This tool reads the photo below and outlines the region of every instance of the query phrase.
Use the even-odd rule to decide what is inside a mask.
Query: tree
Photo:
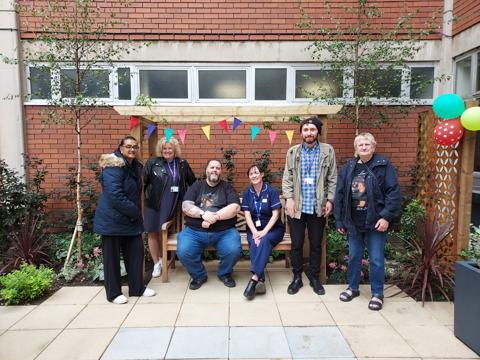
[[[401,86],[403,78],[407,78],[410,73],[408,62],[413,60],[423,45],[422,41],[438,29],[439,23],[436,16],[436,12],[432,14],[430,21],[419,27],[414,24],[414,12],[405,10],[403,15],[396,18],[394,24],[384,21],[382,12],[373,2],[366,0],[357,0],[357,5],[346,9],[346,13],[351,14],[349,23],[337,18],[333,7],[328,1],[324,0],[325,14],[321,19],[321,25],[317,27],[299,1],[297,0],[302,19],[298,27],[308,30],[315,38],[310,47],[313,59],[323,65],[326,70],[316,84],[313,90],[301,89],[315,101],[323,101],[329,104],[340,104],[344,106],[338,117],[352,121],[358,134],[361,127],[365,125],[375,126],[388,122],[391,111],[396,110],[405,115],[419,102],[411,97]],[[437,80],[443,80],[444,75],[430,80],[421,74],[412,74],[408,79],[410,86],[420,92]],[[397,106],[393,106],[373,107],[373,99],[379,99],[378,104],[395,103]]]
[[[46,122],[70,126],[76,137],[75,197],[77,218],[72,241],[77,238],[79,260],[81,256],[81,243],[84,221],[83,212],[82,186],[83,182],[82,131],[94,120],[95,106],[107,106],[101,99],[110,97],[110,74],[114,68],[113,62],[139,47],[128,41],[117,42],[111,41],[112,30],[122,25],[116,18],[116,13],[105,7],[101,7],[102,3],[91,0],[55,0],[47,2],[27,4],[17,3],[17,10],[26,15],[27,22],[23,25],[25,29],[33,34],[32,38],[23,42],[32,42],[32,47],[25,47],[25,64],[30,67],[30,81],[39,84],[38,89],[50,95],[45,113]],[[130,74],[118,72],[120,81]],[[129,6],[123,1],[119,1],[118,6]]]

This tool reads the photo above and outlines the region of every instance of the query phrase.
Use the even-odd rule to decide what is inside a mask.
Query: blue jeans
[[[223,276],[232,273],[233,268],[242,255],[242,251],[239,233],[234,227],[223,231],[215,232],[207,232],[195,230],[189,227],[184,227],[186,228],[177,235],[177,256],[190,275],[194,279],[202,279],[207,277],[207,272],[201,260],[201,256],[204,250],[210,245],[214,247],[218,252],[220,259],[219,267],[217,272],[218,276]]]
[[[374,230],[363,232],[348,232],[347,236],[349,244],[348,278],[349,288],[355,291],[359,289],[362,262],[362,258],[364,253],[365,245],[366,244],[369,256],[369,276],[371,287],[371,292],[372,296],[383,296],[384,290],[384,253],[387,233]]]

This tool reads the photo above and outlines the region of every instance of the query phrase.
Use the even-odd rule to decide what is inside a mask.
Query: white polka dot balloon
[[[448,146],[454,144],[459,141],[462,137],[464,133],[464,129],[461,124],[459,119],[449,120],[443,121],[436,126],[434,130],[434,139],[437,144],[444,145]]]

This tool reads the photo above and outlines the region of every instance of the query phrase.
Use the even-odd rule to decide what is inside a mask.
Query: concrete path
[[[347,359],[480,359],[475,353],[453,336],[453,303],[426,303],[424,307],[402,294],[386,299],[384,309],[379,312],[368,311],[369,287],[362,287],[361,296],[348,303],[339,302],[338,297],[345,285],[328,285],[324,296],[315,295],[307,284],[294,296],[285,293],[292,274],[279,263],[268,266],[267,294],[258,296],[252,301],[245,300],[242,294],[249,277],[248,262],[237,265],[235,276],[237,287],[229,289],[216,279],[214,262],[209,264],[209,281],[196,291],[188,290],[188,274],[180,267],[171,273],[170,282],[165,284],[154,278],[149,285],[158,292],[153,298],[130,298],[128,304],[116,305],[106,302],[103,287],[64,287],[38,306],[22,306],[0,307],[0,360],[90,360],[165,359]],[[396,292],[397,288],[389,288],[386,295]]]

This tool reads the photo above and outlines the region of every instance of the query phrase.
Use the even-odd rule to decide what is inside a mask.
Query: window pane
[[[286,100],[286,93],[287,69],[255,69],[255,100]]]
[[[343,93],[343,75],[341,71],[331,70],[296,70],[295,97],[298,98],[332,97],[342,97]]]
[[[182,99],[188,99],[188,70],[140,70],[140,93],[151,98]]]
[[[480,52],[478,53],[477,54],[477,70],[476,87],[476,92],[479,92],[480,90]]]
[[[109,79],[109,70],[103,69],[87,70],[82,70],[83,78],[81,82],[81,87],[80,91],[82,96],[94,98],[110,98]],[[61,97],[75,97],[75,90],[76,70],[72,69],[62,69],[60,73],[61,91]]]
[[[199,99],[242,99],[246,98],[246,70],[198,70],[199,86]]]
[[[433,67],[416,67],[411,68],[410,93],[410,98],[415,99],[433,99],[433,89],[434,71]]]
[[[358,84],[358,92],[359,96],[362,96],[378,98],[384,98],[399,97],[401,94],[401,85],[402,69],[372,69],[370,70],[364,69],[359,71]]]
[[[130,100],[131,98],[131,87],[130,68],[119,68],[117,69],[118,77],[118,95],[120,100]]]
[[[470,97],[472,95],[471,82],[471,56],[456,63],[456,94],[464,98]]]
[[[30,98],[33,99],[51,99],[51,76],[50,69],[46,68],[29,67],[29,71],[30,75],[29,79],[30,81],[30,87],[31,91]]]

